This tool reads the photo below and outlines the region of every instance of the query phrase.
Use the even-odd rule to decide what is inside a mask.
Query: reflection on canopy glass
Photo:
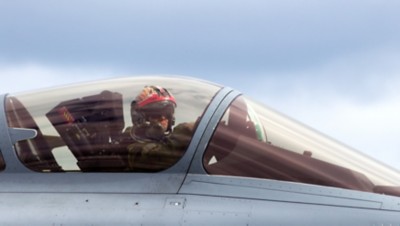
[[[18,141],[15,145],[15,150],[21,162],[34,171],[43,172],[57,172],[74,171],[97,172],[157,172],[168,168],[175,164],[185,152],[190,141],[197,122],[220,87],[192,80],[169,79],[162,77],[138,77],[104,81],[41,91],[36,93],[25,93],[8,96],[6,100],[6,113],[9,127],[35,129],[38,135],[33,139]],[[132,112],[144,113],[135,108],[135,97],[147,86],[162,86],[171,93],[176,100],[176,107],[173,111],[174,117],[169,118],[172,132],[164,137],[156,139],[154,128],[159,128],[157,123],[148,124],[143,133],[150,138],[146,141],[134,139],[131,133],[136,125],[132,119]],[[144,121],[151,117],[143,117]],[[154,109],[160,111],[164,109]]]
[[[221,120],[206,150],[203,161],[204,167],[209,174],[262,178],[296,182],[335,187],[400,196],[400,177],[398,172],[367,157],[322,135],[240,95],[230,106]]]

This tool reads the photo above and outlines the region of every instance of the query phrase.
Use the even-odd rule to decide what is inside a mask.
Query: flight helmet
[[[147,140],[162,140],[165,136],[170,134],[172,130],[172,126],[175,124],[174,112],[177,105],[174,96],[166,89],[159,86],[145,86],[138,96],[131,102],[131,113],[132,125],[131,136],[135,139],[140,141]],[[165,128],[154,120],[156,118],[161,118],[168,119],[168,126]]]

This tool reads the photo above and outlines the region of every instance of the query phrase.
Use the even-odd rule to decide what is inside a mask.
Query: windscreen
[[[365,155],[333,140],[324,135],[247,98],[240,96],[231,104],[220,121],[204,155],[203,163],[206,170],[209,174],[261,178],[343,188],[390,195],[400,196],[400,175],[398,171],[380,163]]]

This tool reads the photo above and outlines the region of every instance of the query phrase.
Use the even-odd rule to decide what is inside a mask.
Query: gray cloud
[[[378,2],[374,1],[263,1],[256,0],[246,1],[120,1],[61,1],[55,2],[43,0],[33,2],[3,1],[0,11],[0,28],[3,32],[0,38],[0,60],[11,62],[24,62],[33,60],[55,64],[86,65],[95,65],[99,64],[144,71],[151,67],[155,71],[188,72],[192,71],[207,72],[281,71],[296,70],[321,64],[339,56],[386,46],[399,50],[400,29],[398,23],[400,16],[396,11],[400,3],[393,1]]]

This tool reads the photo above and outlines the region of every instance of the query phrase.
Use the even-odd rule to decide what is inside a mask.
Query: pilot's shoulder
[[[196,123],[192,122],[184,122],[182,123],[181,123],[174,127],[173,132],[175,134],[189,134],[193,133],[194,128],[194,124]]]

